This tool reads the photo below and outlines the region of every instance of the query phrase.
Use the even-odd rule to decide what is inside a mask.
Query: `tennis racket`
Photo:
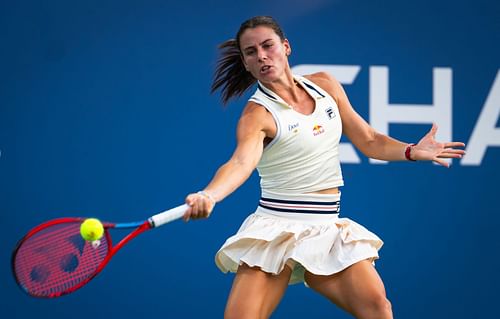
[[[118,250],[135,237],[148,230],[155,228],[182,217],[189,206],[185,204],[155,215],[144,221],[127,223],[103,223],[104,233],[98,242],[90,242],[83,239],[80,233],[80,225],[86,218],[60,218],[43,223],[29,231],[17,244],[12,255],[12,270],[17,283],[25,292],[34,297],[49,298],[56,298],[73,292],[85,285],[98,274],[99,274]],[[114,229],[135,228],[113,247],[109,230]]]

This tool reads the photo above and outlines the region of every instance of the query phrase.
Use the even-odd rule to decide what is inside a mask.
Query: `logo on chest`
[[[298,132],[299,122],[298,122],[294,124],[288,124],[288,130],[290,133],[290,131],[294,133],[297,133]]]
[[[335,116],[336,118],[336,114],[334,110],[333,111],[333,107],[328,107],[325,111],[327,115],[330,120],[334,118]]]
[[[315,126],[314,124],[313,131],[313,135],[316,136],[321,134],[325,132],[324,128],[323,127],[323,126],[316,124]]]

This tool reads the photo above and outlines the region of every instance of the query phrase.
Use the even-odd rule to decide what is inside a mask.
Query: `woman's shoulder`
[[[318,73],[308,74],[303,77],[312,82],[328,93],[336,100],[339,93],[339,89],[341,90],[340,84],[334,76],[329,73],[325,72],[316,72]]]
[[[239,130],[247,133],[253,131],[263,131],[266,133],[266,137],[271,137],[275,136],[276,132],[276,126],[273,118],[269,111],[262,105],[252,101],[249,101],[245,106],[240,117],[238,126]]]
[[[319,72],[311,74],[307,75],[304,75],[304,79],[305,78],[314,83],[318,85],[324,89],[329,87],[334,86],[337,81],[332,75],[326,72]]]
[[[271,116],[268,109],[265,106],[254,101],[248,101],[244,108],[243,109],[241,116],[241,118],[245,118],[248,120],[253,121],[260,122],[264,119],[268,119]]]
[[[267,111],[264,105],[254,100],[249,100],[244,107],[243,112],[243,114],[252,113],[257,115],[258,114],[263,114],[267,113]]]

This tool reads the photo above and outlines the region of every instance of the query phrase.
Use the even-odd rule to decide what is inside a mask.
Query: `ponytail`
[[[236,96],[240,97],[249,88],[256,82],[256,79],[246,70],[242,60],[241,54],[237,40],[233,39],[230,39],[219,45],[219,48],[221,55],[218,61],[214,76],[214,80],[211,87],[211,94],[220,89],[221,89],[222,99],[223,104],[226,105],[230,99]]]

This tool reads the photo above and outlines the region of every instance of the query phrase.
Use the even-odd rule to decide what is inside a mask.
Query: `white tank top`
[[[335,187],[343,186],[343,181],[339,159],[339,143],[342,131],[342,125],[337,104],[332,97],[318,86],[305,78],[294,75],[295,80],[301,85],[314,100],[316,105],[312,114],[306,115],[297,112],[279,96],[259,82],[256,92],[249,100],[265,107],[273,115],[277,128],[276,136],[264,149],[262,157],[257,166],[261,181],[262,192],[293,193],[307,193]]]

